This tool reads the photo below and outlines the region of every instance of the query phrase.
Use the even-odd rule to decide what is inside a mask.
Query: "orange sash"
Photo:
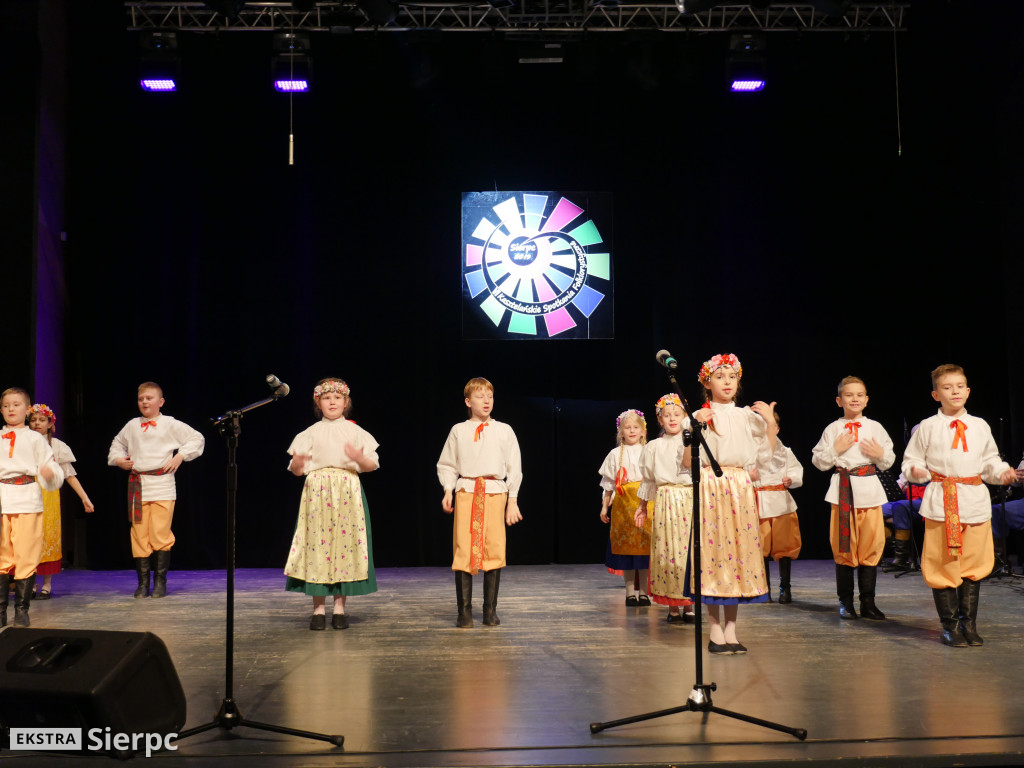
[[[976,486],[983,482],[980,476],[966,477],[947,477],[931,471],[931,482],[941,482],[942,487],[948,555],[956,558],[960,557],[962,546],[962,531],[959,519],[957,484]]]

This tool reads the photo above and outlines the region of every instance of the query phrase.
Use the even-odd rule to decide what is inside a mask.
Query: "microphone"
[[[275,398],[283,397],[288,395],[290,391],[290,386],[283,382],[282,383],[276,375],[268,374],[265,379],[268,386],[273,390],[273,394]]]
[[[656,359],[658,363],[670,371],[674,371],[678,368],[678,363],[668,350],[663,349],[657,352]]]

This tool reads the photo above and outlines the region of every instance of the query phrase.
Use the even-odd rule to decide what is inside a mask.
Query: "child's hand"
[[[869,438],[861,442],[861,452],[868,458],[875,462],[881,459],[884,455],[884,448],[877,440]]]
[[[924,468],[914,466],[910,469],[910,473],[913,479],[922,482],[930,480],[931,475],[930,471]]]
[[[85,512],[90,514],[95,512],[95,508],[92,502],[87,498],[83,500],[83,507]]]
[[[748,472],[749,478],[750,476],[751,481],[756,482],[760,481],[760,476],[759,471],[757,467],[752,467]]]
[[[783,477],[781,483],[783,487],[788,489],[791,485],[792,481],[791,478],[787,477]]]
[[[1012,469],[1007,469],[1001,476],[1001,480],[1002,484],[1006,485],[1010,485],[1017,481],[1017,472]]]
[[[1024,469],[1016,469],[1015,472],[1016,479],[1015,483],[1021,483],[1024,479]]]
[[[647,504],[643,504],[635,510],[634,523],[637,528],[644,528],[647,520]]]
[[[442,507],[443,511],[449,514],[452,514],[454,510],[452,502],[452,490],[446,490],[442,502]]]
[[[833,447],[837,455],[841,455],[854,445],[856,441],[850,433],[845,432],[839,436],[835,442]]]
[[[179,466],[183,463],[184,459],[182,455],[179,453],[174,455],[171,459],[161,470],[166,474],[173,474]]]
[[[709,408],[705,407],[700,409],[695,413],[693,415],[694,420],[698,421],[699,423],[704,424],[711,420],[713,416],[713,411]]]
[[[600,518],[603,523],[609,523],[610,521],[607,508],[603,507],[600,514]]]
[[[39,467],[38,473],[44,480],[49,481],[54,477],[53,471],[47,464],[43,464],[43,465]]]
[[[125,470],[131,471],[134,465],[134,463],[130,456],[125,456],[127,457],[120,458],[115,461],[116,466]]]
[[[311,457],[309,454],[297,454],[299,453],[293,455],[290,467],[293,474],[297,476],[301,476],[305,474],[305,468]]]
[[[523,519],[518,507],[517,499],[511,497],[508,501],[506,511],[506,524],[510,526],[519,522]]]
[[[350,444],[346,444],[344,448],[344,452],[349,459],[358,464],[363,455],[361,450]]]
[[[777,402],[773,400],[770,404],[763,401],[755,401],[751,407],[752,411],[762,417],[765,421],[769,432],[774,429],[774,433],[778,433],[778,426],[775,420],[774,413],[774,408]]]

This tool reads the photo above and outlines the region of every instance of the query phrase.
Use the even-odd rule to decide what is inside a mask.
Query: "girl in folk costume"
[[[802,485],[803,469],[792,450],[776,439],[776,460],[771,467],[761,469],[759,480],[755,482],[755,491],[760,519],[760,535],[765,563],[766,583],[770,582],[769,573],[770,559],[778,561],[779,577],[779,603],[787,604],[792,602],[791,583],[791,562],[799,556],[802,544],[796,503],[789,491]],[[774,413],[776,424],[780,424],[779,413]]]
[[[60,490],[43,490],[43,547],[41,561],[35,573],[44,577],[43,585],[33,597],[43,600],[51,597],[52,576],[61,571],[62,549]],[[70,486],[79,497],[86,513],[94,512],[95,508],[78,479],[73,464],[76,458],[67,444],[54,437],[56,418],[52,410],[45,404],[34,404],[29,409],[29,425],[32,430],[44,436],[50,444],[56,461],[64,471],[66,484]]]
[[[313,614],[310,621],[310,630],[324,630],[326,626],[326,596],[333,596],[332,628],[347,629],[345,606],[347,596],[368,594],[377,591],[372,553],[372,539],[368,507],[358,474],[378,469],[377,443],[369,433],[345,418],[351,409],[350,389],[342,379],[324,378],[315,386],[313,398],[322,419],[295,437],[287,452],[292,456],[288,469],[294,474],[306,477],[301,498],[296,528],[285,570],[287,590],[313,596]]]
[[[647,590],[650,546],[650,527],[637,528],[634,522],[634,514],[639,501],[637,494],[641,480],[640,459],[643,448],[646,444],[647,425],[643,413],[638,410],[626,410],[617,417],[617,447],[609,452],[599,470],[603,492],[600,519],[611,526],[605,564],[611,572],[623,574],[626,591],[625,606],[650,606]],[[634,584],[639,571],[639,593],[635,591]]]
[[[683,446],[682,431],[688,424],[680,398],[671,392],[656,402],[656,413],[664,434],[647,444],[641,454],[640,469],[643,480],[638,490],[639,504],[636,509],[634,521],[637,528],[649,527],[651,535],[651,561],[649,584],[651,598],[657,603],[669,606],[668,623],[684,622],[688,618],[679,612],[680,606],[691,606],[689,583],[689,558],[693,500],[690,474],[685,460],[689,457]],[[655,500],[653,519],[649,522],[649,502]]]
[[[745,653],[747,649],[738,641],[736,628],[739,604],[766,602],[768,597],[759,533],[759,518],[753,483],[760,478],[759,466],[767,468],[772,465],[778,429],[774,416],[774,403],[755,402],[753,406],[741,408],[735,405],[743,369],[736,355],[720,354],[702,364],[698,378],[705,389],[707,403],[693,416],[704,428],[709,449],[721,465],[724,474],[718,479],[711,470],[706,457],[702,455],[700,499],[701,527],[701,597],[707,608],[710,625],[709,652],[715,654]]]

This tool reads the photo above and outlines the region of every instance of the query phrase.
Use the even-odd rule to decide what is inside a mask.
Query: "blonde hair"
[[[146,381],[139,385],[137,389],[137,395],[141,395],[144,390],[151,389],[156,390],[161,398],[163,398],[164,394],[161,386],[152,381]]]
[[[464,397],[467,398],[475,391],[482,389],[488,390],[494,393],[494,385],[488,380],[481,377],[474,377],[464,386]]]
[[[617,432],[617,444],[620,448],[619,459],[619,467],[623,466],[625,446],[622,432],[623,426],[632,419],[638,421],[644,431],[641,435],[640,440],[640,445],[647,445],[646,422],[644,418],[635,412],[633,412],[622,418],[619,424]]]
[[[11,387],[4,390],[0,395],[0,402],[8,395],[17,394],[25,398],[26,406],[32,406],[32,401],[30,396],[26,389],[18,387]]]
[[[866,392],[866,384],[861,378],[854,376],[845,376],[839,383],[837,389],[837,395],[841,397],[843,388],[848,385],[858,383],[864,386]]]
[[[937,390],[937,383],[940,378],[947,375],[954,374],[963,375],[966,381],[966,375],[964,370],[961,366],[954,364],[943,364],[935,368],[931,373],[932,390]]]

